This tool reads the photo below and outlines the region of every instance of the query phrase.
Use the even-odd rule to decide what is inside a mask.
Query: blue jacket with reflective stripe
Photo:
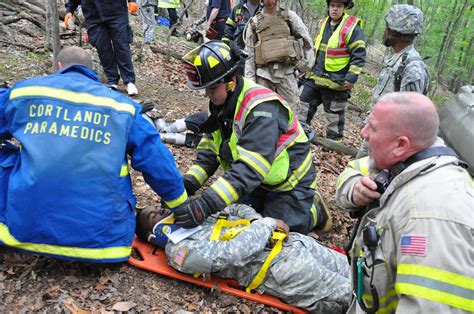
[[[122,261],[128,259],[135,229],[135,219],[134,208],[137,200],[133,194],[127,164],[127,155],[131,156],[131,167],[142,172],[146,182],[167,202],[172,202],[176,207],[187,199],[181,175],[177,169],[172,155],[162,143],[156,130],[140,114],[141,109],[135,102],[101,84],[95,73],[83,66],[73,65],[49,76],[30,79],[16,84],[0,101],[0,139],[16,138],[21,144],[21,150],[11,172],[6,198],[6,208],[0,214],[0,242],[24,250],[66,258],[102,262]]]

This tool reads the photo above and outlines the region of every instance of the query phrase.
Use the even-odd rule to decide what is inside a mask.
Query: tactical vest
[[[349,64],[350,60],[350,53],[347,45],[355,28],[361,21],[357,17],[344,14],[340,23],[329,39],[327,44],[321,43],[324,31],[328,22],[330,21],[330,17],[326,17],[320,24],[320,29],[315,39],[315,43],[314,47],[316,56],[319,50],[325,51],[326,55],[325,62],[325,70],[329,72],[336,72],[341,70]]]
[[[232,133],[228,144],[232,154],[233,160],[240,159],[240,153],[237,147],[237,143],[241,135],[245,122],[247,116],[255,106],[263,102],[275,100],[287,109],[289,114],[288,131],[280,136],[278,140],[274,159],[269,171],[264,177],[263,183],[271,186],[280,184],[287,179],[289,173],[289,168],[290,162],[287,149],[294,145],[295,142],[305,142],[307,139],[298,123],[297,119],[290,110],[289,106],[283,98],[269,89],[260,86],[249,80],[244,78],[244,85],[237,101],[234,118]],[[216,130],[212,134],[216,147],[216,154],[219,156],[222,139],[220,130]],[[229,165],[227,165],[218,157],[220,163],[225,170],[229,169]],[[262,168],[259,164],[254,166],[257,169]],[[258,163],[258,161],[253,162]]]
[[[296,64],[303,58],[303,44],[302,40],[298,40],[292,35],[292,31],[290,26],[288,10],[286,9],[280,9],[276,15],[264,15],[262,12],[257,15],[255,29],[257,40],[255,47],[255,59],[256,65],[265,65],[272,62],[283,63]]]
[[[180,1],[178,0],[159,0],[158,3],[158,7],[161,8],[178,8],[180,5]]]

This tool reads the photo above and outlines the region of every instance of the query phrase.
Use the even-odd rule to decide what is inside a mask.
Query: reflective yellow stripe
[[[264,178],[266,177],[270,170],[271,164],[264,158],[259,154],[245,149],[243,147],[237,146],[237,151],[239,155],[239,159],[248,164],[251,168],[255,170]]]
[[[360,174],[361,173],[351,168],[346,168],[339,176],[337,181],[336,188],[338,189],[346,179],[349,176]]]
[[[188,196],[186,190],[179,196],[179,197],[173,200],[167,201],[165,201],[163,200],[166,205],[171,209],[176,207],[184,203],[188,198]]]
[[[314,75],[311,77],[315,82],[316,84],[321,86],[325,86],[332,89],[337,90],[346,90],[346,88],[341,84],[336,83],[330,80],[330,79],[319,77]]]
[[[208,178],[208,176],[206,172],[201,166],[197,165],[193,165],[187,172],[186,175],[190,175],[196,179],[199,183],[201,186]]]
[[[278,232],[274,232],[271,238],[277,240],[277,242],[263,264],[261,268],[258,272],[256,276],[249,285],[246,289],[246,293],[250,293],[254,290],[259,287],[265,278],[269,267],[273,259],[281,252],[283,240],[287,237],[285,233]]]
[[[233,203],[238,200],[238,195],[234,188],[225,179],[221,177],[213,184],[212,184],[210,188],[214,190],[221,198],[227,204],[225,205],[229,205]]]
[[[135,116],[135,107],[130,104],[118,102],[108,97],[96,96],[88,93],[78,92],[51,87],[35,86],[30,86],[28,87],[14,88],[10,95],[10,99],[14,99],[20,97],[26,97],[30,96],[41,97],[47,97],[57,99],[74,103],[78,103],[92,105],[94,106],[111,108],[118,111],[124,112],[128,112]]]
[[[221,217],[220,216],[214,227],[210,237],[210,241],[216,241],[218,240],[227,241],[231,239],[237,235],[250,225],[250,221],[245,219],[234,221],[229,221]],[[223,227],[229,228],[239,226],[243,225],[245,227],[237,228],[233,228],[229,230],[221,237],[220,235]]]
[[[128,165],[123,165],[121,166],[120,177],[124,177],[128,175],[129,173],[129,169]]]
[[[369,157],[365,157],[363,158],[357,159],[349,162],[348,167],[352,168],[360,172],[365,175],[369,175]]]
[[[349,69],[349,72],[353,73],[358,75],[359,74],[361,73],[362,69],[361,67],[355,65],[351,65]]]
[[[211,55],[207,59],[210,69],[211,69],[220,63],[220,61],[216,59],[216,58]]]
[[[358,40],[348,45],[348,47],[350,50],[355,49],[361,48],[365,48],[365,42],[362,40]]]
[[[32,243],[22,242],[15,239],[9,232],[8,227],[1,223],[0,224],[0,240],[4,242],[8,246],[20,249],[38,253],[54,255],[66,257],[86,259],[97,260],[114,259],[127,258],[131,253],[132,247],[121,247],[99,248],[81,248]]]
[[[315,227],[316,226],[318,221],[317,212],[316,206],[313,204],[315,203],[313,203],[310,210],[313,220],[313,227]]]
[[[398,304],[399,300],[397,295],[394,289],[391,289],[385,296],[379,297],[379,308],[377,312],[377,314],[381,314],[393,312],[396,308]],[[373,299],[372,295],[366,294],[364,294],[362,298],[370,308],[373,304]]]
[[[230,17],[228,17],[227,21],[226,19],[226,24],[231,26],[235,26],[236,24],[232,18]]]
[[[309,170],[311,168],[312,156],[311,151],[310,151],[303,162],[292,174],[287,180],[285,183],[272,190],[277,191],[279,192],[282,191],[288,191],[294,188],[301,179]]]
[[[205,137],[203,137],[197,147],[198,150],[209,150],[215,153],[216,153],[216,147],[214,142],[212,139]]]
[[[403,294],[410,295],[445,304],[465,310],[474,312],[474,279],[465,276],[426,266],[413,264],[400,264],[397,268],[397,277],[395,287],[397,294]]]
[[[315,177],[314,181],[310,184],[310,188],[315,189],[317,188],[317,178]]]

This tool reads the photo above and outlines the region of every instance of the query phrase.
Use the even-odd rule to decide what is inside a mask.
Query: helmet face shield
[[[210,41],[192,50],[183,57],[184,66],[188,79],[188,86],[192,89],[202,89],[224,80],[234,73],[238,66],[239,58],[229,45],[221,41]]]

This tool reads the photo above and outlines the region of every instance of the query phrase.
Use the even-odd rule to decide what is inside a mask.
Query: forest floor
[[[135,268],[125,263],[113,265],[100,265],[58,260],[45,257],[19,253],[0,246],[0,312],[44,312],[101,313],[117,311],[144,312],[257,312],[280,312],[276,309],[209,289],[189,284]],[[139,54],[141,43],[139,26],[136,19],[131,19],[137,39],[132,46],[139,93],[137,100],[147,100],[152,102],[168,122],[185,117],[190,113],[207,109],[207,101],[202,92],[187,89],[180,61],[152,51],[147,47]],[[335,188],[337,177],[352,157],[324,149],[312,144],[313,159],[318,171],[318,186],[332,212],[334,223],[333,232],[316,235],[324,244],[342,246],[348,237],[353,221],[335,205]],[[16,82],[25,78],[47,74],[51,68],[51,55],[39,49],[26,49],[17,45],[0,43],[0,83],[4,81]],[[355,107],[365,108],[370,101],[370,92],[375,82],[373,77],[377,67],[369,62],[354,91],[351,101]],[[361,141],[359,130],[365,118],[364,110],[348,110],[346,117],[345,145],[357,149]],[[145,183],[140,173],[132,172],[134,191],[138,198],[137,209],[149,206],[159,206],[159,198]],[[181,172],[185,173],[195,157],[195,149],[168,145]],[[15,34],[15,42],[25,46],[33,47],[44,40],[41,33],[32,30],[28,36],[21,33]],[[183,54],[193,46],[182,38],[171,37],[171,48],[175,53]],[[323,136],[324,125],[323,108],[319,108],[317,115],[313,122],[317,136]],[[166,48],[165,30],[161,29],[157,33],[153,46],[160,49]],[[77,36],[61,42],[65,46],[77,44]],[[18,28],[27,27],[24,21],[19,21]],[[85,47],[95,54],[87,43]]]

